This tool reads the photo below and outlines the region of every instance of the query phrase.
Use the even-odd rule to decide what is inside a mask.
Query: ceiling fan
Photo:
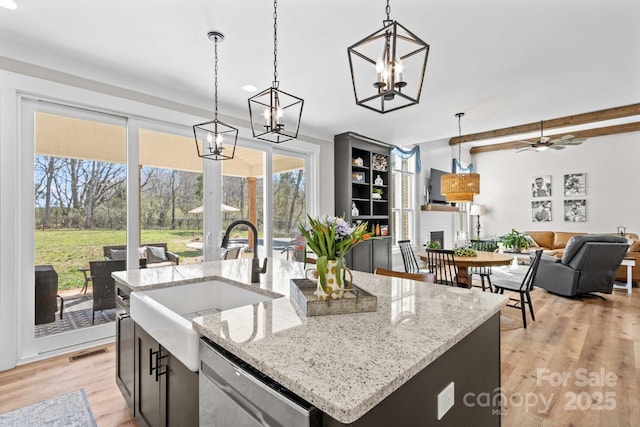
[[[540,138],[534,142],[522,140],[524,141],[517,141],[528,145],[528,147],[518,149],[517,152],[526,151],[543,151],[549,149],[560,150],[570,145],[578,145],[584,142],[587,138],[577,138],[573,135],[564,135],[560,137],[552,139],[543,135],[543,121],[540,122],[541,134]]]

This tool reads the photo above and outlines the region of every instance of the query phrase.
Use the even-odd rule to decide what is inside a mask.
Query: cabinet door
[[[118,309],[116,313],[116,382],[131,411],[135,416],[134,399],[135,361],[135,324],[126,311]]]
[[[161,388],[166,391],[162,406],[166,409],[166,425],[169,427],[198,427],[199,423],[199,380],[198,373],[191,371],[172,355],[163,349],[163,353],[167,354],[166,363],[166,370],[167,374],[162,377],[161,384]]]
[[[161,391],[159,379],[156,378],[156,354],[161,348],[158,342],[139,326],[136,324],[135,328],[136,354],[136,377],[137,381],[136,400],[136,419],[142,421],[142,425],[157,427],[165,425],[161,409]]]
[[[353,270],[365,272],[372,272],[372,240],[368,240],[360,243],[353,247],[351,251],[351,269]]]
[[[391,240],[387,238],[379,239],[372,240],[373,250],[373,267],[372,271],[378,268],[391,269],[390,254],[390,248]]]

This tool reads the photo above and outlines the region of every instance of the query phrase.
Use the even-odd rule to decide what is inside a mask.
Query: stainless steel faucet
[[[240,219],[235,221],[228,226],[223,237],[221,247],[226,249],[228,245],[230,232],[235,226],[243,224],[250,228],[253,233],[253,248],[254,252],[251,269],[251,283],[260,283],[260,274],[266,273],[267,263],[267,258],[264,259],[263,267],[260,266],[258,255],[258,233],[256,227],[249,221]]]

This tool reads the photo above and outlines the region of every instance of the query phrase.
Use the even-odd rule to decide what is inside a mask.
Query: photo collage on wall
[[[585,199],[574,198],[574,197],[586,195],[586,177],[584,173],[577,173],[573,174],[564,174],[564,184],[563,186],[565,199],[563,204],[564,206],[564,222],[586,222],[587,217],[586,212],[587,200]]]
[[[587,200],[579,196],[586,196],[586,173],[574,173],[572,174],[565,174],[563,178],[563,217],[565,222],[586,222],[587,216]],[[550,222],[552,219],[552,177],[549,175],[537,175],[532,177],[530,190],[532,195],[531,210],[533,222]]]
[[[546,199],[544,200],[535,200],[531,202],[532,218],[532,222],[550,222],[552,218],[551,211],[551,202],[550,198],[552,195],[551,176],[547,175],[540,175],[532,177],[531,187],[531,191],[533,199]]]

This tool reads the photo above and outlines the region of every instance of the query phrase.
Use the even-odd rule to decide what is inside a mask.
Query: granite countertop
[[[302,263],[269,258],[269,265],[259,284],[249,284],[249,258],[170,267],[152,268],[114,273],[114,278],[134,290],[144,290],[190,283],[211,279],[219,279],[275,297],[271,301],[224,311],[193,319],[193,326],[197,331],[264,373],[337,420],[347,424],[355,421],[500,310],[506,302],[506,297],[473,289],[456,288],[358,272],[354,272],[354,284],[377,296],[377,312],[305,317],[289,297],[289,279],[304,277],[304,267]]]

